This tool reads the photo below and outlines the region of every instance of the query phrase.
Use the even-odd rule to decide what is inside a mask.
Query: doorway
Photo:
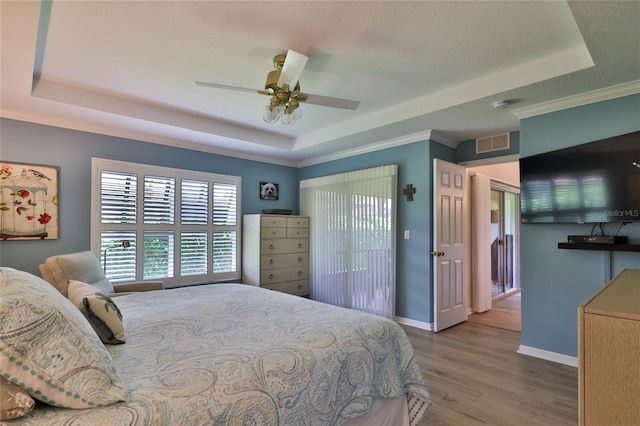
[[[490,227],[491,249],[491,297],[493,298],[515,292],[519,290],[518,269],[519,215],[519,194],[499,186],[492,182],[491,189],[491,223]]]
[[[470,292],[470,313],[468,320],[520,332],[521,302],[519,275],[519,238],[520,219],[519,196],[519,164],[516,160],[503,163],[468,167],[471,178],[471,206],[472,286]]]

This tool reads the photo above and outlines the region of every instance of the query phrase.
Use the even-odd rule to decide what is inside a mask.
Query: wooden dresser
[[[578,307],[579,425],[640,425],[640,269],[625,269],[616,278]]]
[[[304,296],[309,295],[309,217],[281,215],[252,214],[243,216],[242,279],[244,283],[263,287],[292,294]]]

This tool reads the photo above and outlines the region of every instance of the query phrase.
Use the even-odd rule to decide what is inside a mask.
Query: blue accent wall
[[[298,214],[299,195],[297,175],[298,168],[275,165],[161,145],[5,119],[0,119],[0,161],[59,166],[59,236],[57,240],[0,241],[0,265],[20,269],[40,276],[38,266],[47,256],[90,249],[90,235],[91,158],[96,157],[200,171],[242,176],[242,194],[241,205],[243,214],[260,213],[262,209],[291,209]],[[278,201],[259,200],[259,184],[262,180],[279,183],[280,196]]]
[[[565,241],[568,235],[590,234],[592,225],[536,224],[522,224],[521,229],[522,341],[522,345],[577,357],[577,307],[625,268],[640,268],[640,253],[574,250],[557,249],[557,242]],[[521,158],[570,146],[640,130],[640,95],[633,95],[529,118],[521,120],[520,139]],[[622,228],[619,235],[627,235],[632,243],[640,243],[640,222],[635,222]],[[615,233],[615,224],[607,224],[607,233]]]

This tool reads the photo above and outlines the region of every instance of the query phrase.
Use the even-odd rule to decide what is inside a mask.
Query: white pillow
[[[120,344],[125,343],[125,335],[121,312],[111,298],[107,297],[94,286],[75,280],[70,280],[68,288],[68,298],[84,315],[97,333],[103,343],[114,344]]]

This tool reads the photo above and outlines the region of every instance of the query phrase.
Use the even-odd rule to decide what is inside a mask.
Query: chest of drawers
[[[296,295],[309,295],[309,218],[300,216],[252,214],[243,216],[242,279],[244,283],[263,287]]]

